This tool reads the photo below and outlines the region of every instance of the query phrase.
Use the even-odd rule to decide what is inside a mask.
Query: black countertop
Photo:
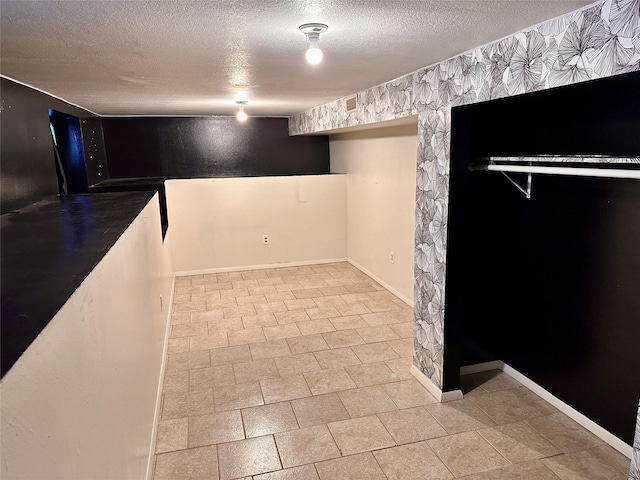
[[[0,328],[1,350],[0,362],[2,377],[7,372],[115,243],[152,198],[155,192],[121,192],[85,194],[53,197],[1,216],[1,307]]]
[[[140,191],[157,191],[159,195],[161,223],[163,239],[168,228],[168,220],[165,189],[164,182],[170,178],[167,177],[138,177],[134,178],[115,178],[107,179],[96,184],[92,185],[88,188],[88,193],[99,192],[117,192]]]

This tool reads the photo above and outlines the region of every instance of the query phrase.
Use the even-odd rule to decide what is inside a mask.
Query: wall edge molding
[[[243,271],[258,270],[277,268],[282,268],[300,266],[314,265],[349,262],[347,258],[335,258],[331,259],[307,260],[304,261],[286,262],[269,264],[236,266],[210,268],[208,269],[192,270],[176,271],[174,276],[178,277],[203,274],[220,273]]]
[[[168,343],[171,325],[171,316],[175,287],[175,275],[173,275],[171,282],[171,292],[169,300],[167,304],[166,324],[164,338],[164,343],[159,375],[158,389],[156,398],[156,402],[154,416],[154,422],[151,434],[151,440],[147,465],[147,470],[145,478],[148,480],[153,480],[153,474],[158,426],[160,419],[162,400],[162,395],[167,363]]]
[[[569,405],[564,402],[542,387],[509,365],[501,361],[493,361],[473,365],[461,367],[460,371],[461,375],[499,369],[519,382],[528,389],[546,401],[580,425],[595,435],[622,454],[631,459],[633,451],[633,447],[629,445]]]
[[[462,399],[463,395],[461,390],[456,390],[444,392],[439,388],[413,364],[410,369],[410,372],[426,390],[436,398],[439,402],[444,403],[451,401]]]
[[[401,293],[396,289],[392,286],[377,276],[361,265],[351,259],[347,259],[347,262],[364,273],[371,278],[380,284],[412,308],[413,308],[414,304],[412,299],[410,299]]]
[[[36,91],[46,95],[74,107],[78,108],[87,112],[97,117],[101,117],[101,115],[87,108],[67,100],[49,92],[37,87],[23,82],[3,74],[0,74],[0,77],[25,87]]]
[[[465,375],[483,372],[486,371],[498,369],[499,370],[504,370],[504,362],[497,360],[466,366],[462,366],[460,369],[460,375]]]

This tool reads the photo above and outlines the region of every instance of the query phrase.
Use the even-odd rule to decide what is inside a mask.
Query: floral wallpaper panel
[[[635,436],[634,440],[632,458],[629,476],[629,480],[640,480],[640,403],[639,401],[638,414],[636,421]]]

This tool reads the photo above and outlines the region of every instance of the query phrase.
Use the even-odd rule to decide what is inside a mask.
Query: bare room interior
[[[3,479],[426,480],[640,480],[640,215],[640,0],[629,0],[279,1],[0,1],[0,98],[1,168],[0,475]]]

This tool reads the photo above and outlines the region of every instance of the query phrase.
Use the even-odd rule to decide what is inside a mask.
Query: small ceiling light
[[[234,97],[234,102],[248,102],[248,98],[245,92],[243,91],[239,91]]]
[[[319,23],[308,23],[300,26],[299,28],[305,35],[310,45],[306,53],[306,58],[308,62],[314,65],[320,63],[323,57],[323,54],[318,44],[320,34],[326,32],[328,28],[327,25]]]
[[[238,106],[238,111],[236,115],[237,120],[241,122],[243,122],[247,120],[248,116],[246,112],[244,111],[245,107],[248,102],[244,100],[239,100],[241,101],[235,101]]]

